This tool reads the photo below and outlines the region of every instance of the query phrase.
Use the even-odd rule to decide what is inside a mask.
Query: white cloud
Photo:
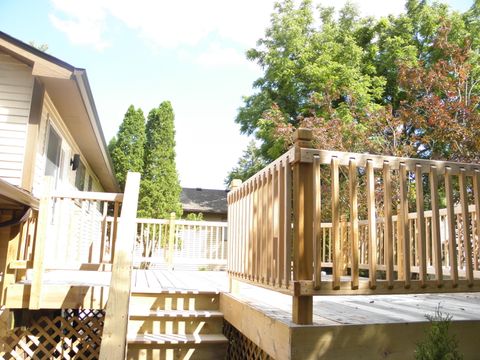
[[[274,0],[250,0],[236,1],[214,0],[179,0],[175,1],[159,0],[83,0],[80,5],[77,0],[51,0],[56,12],[50,16],[53,25],[65,33],[73,43],[93,46],[100,50],[109,44],[105,39],[109,17],[115,19],[138,33],[140,37],[155,47],[162,48],[179,49],[183,47],[194,47],[206,44],[211,47],[209,53],[215,52],[230,62],[239,62],[232,49],[217,49],[215,44],[211,45],[212,41],[225,41],[244,48],[253,47],[258,39],[264,35],[265,29],[269,24]],[[403,0],[364,0],[357,2],[363,15],[383,16],[392,13],[400,13],[403,9]],[[196,61],[202,63],[211,63],[214,59],[204,54]],[[343,6],[346,0],[336,0],[335,5],[338,9]],[[328,1],[322,0],[323,5],[329,5]]]
[[[75,44],[93,46],[96,50],[101,50],[108,46],[108,42],[103,39],[103,34],[105,27],[105,11],[100,4],[94,0],[84,0],[80,6],[77,0],[52,0],[54,7],[66,16],[62,18],[54,14],[50,14],[49,19],[55,27],[66,34],[70,41]]]
[[[210,44],[206,51],[202,52],[196,59],[196,62],[201,65],[208,66],[218,67],[219,66],[239,66],[245,65],[249,63],[244,54],[231,47],[223,47],[218,43]]]

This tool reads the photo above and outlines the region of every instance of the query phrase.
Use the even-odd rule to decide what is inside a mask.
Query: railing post
[[[101,360],[114,359],[125,359],[126,355],[126,344],[129,302],[131,286],[131,278],[133,251],[136,234],[136,219],[140,179],[140,173],[128,173],[126,183],[123,203],[119,225],[118,238],[115,244],[115,256],[112,260],[112,275],[106,309],[106,313],[99,359]]]
[[[47,232],[48,222],[51,204],[51,195],[53,188],[53,178],[49,176],[44,178],[42,198],[40,200],[38,218],[37,235],[36,233],[33,263],[33,276],[30,293],[29,306],[30,309],[39,309],[41,300],[43,275],[45,266],[45,248],[47,240]]]
[[[170,269],[173,269],[173,260],[174,252],[175,232],[175,223],[176,215],[173,211],[170,215],[169,224],[169,230],[168,251],[168,265]]]
[[[294,284],[300,280],[313,280],[313,212],[314,208],[313,197],[313,163],[301,163],[301,148],[312,148],[312,131],[309,129],[299,128],[294,135],[296,157],[293,167],[293,211],[294,227],[293,250],[294,254],[293,261],[293,276]],[[313,296],[301,296],[295,291],[292,303],[292,319],[294,323],[307,325],[313,323]]]
[[[227,265],[229,281],[229,293],[238,293],[238,282],[232,278],[231,271],[232,273],[232,267],[231,267],[234,255],[233,251],[237,249],[234,246],[234,238],[239,235],[233,233],[235,230],[238,231],[238,227],[233,226],[234,222],[233,205],[231,207],[229,204],[228,211],[228,225],[227,232],[228,230],[227,243]],[[231,192],[240,187],[243,181],[239,179],[232,179],[230,186]]]

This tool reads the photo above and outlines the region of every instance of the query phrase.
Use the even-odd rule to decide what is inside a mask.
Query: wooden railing
[[[480,214],[480,165],[317,150],[310,148],[311,132],[301,128],[296,135],[295,146],[285,154],[229,193],[229,257],[228,268],[230,277],[293,295],[292,317],[295,323],[307,324],[312,322],[312,296],[330,294],[375,294],[480,291],[479,250],[480,227],[477,214]],[[440,203],[445,203],[444,209],[440,209]]]
[[[227,261],[227,222],[195,221],[176,219],[174,212],[170,219],[137,219],[137,238],[134,257],[134,266],[146,268],[154,268],[159,265],[165,264],[170,267],[180,266],[195,267],[205,269],[225,269]]]
[[[5,304],[6,294],[6,290],[10,285],[20,281],[25,280],[27,269],[32,268],[33,262],[35,239],[38,217],[39,201],[29,193],[0,179],[0,202],[1,206],[0,217],[0,307]]]
[[[46,178],[44,182],[45,186],[45,191],[40,201],[39,218],[35,241],[34,252],[33,275],[30,296],[30,309],[37,309],[40,305],[43,280],[45,271],[70,269],[79,270],[111,270],[117,236],[118,219],[123,198],[123,193],[104,193],[73,191],[57,193],[51,191],[51,178]],[[107,221],[109,214],[113,219],[112,223]]]

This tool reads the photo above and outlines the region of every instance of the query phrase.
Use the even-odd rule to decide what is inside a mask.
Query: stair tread
[[[189,334],[185,335],[173,334],[135,334],[137,335],[127,337],[128,344],[203,344],[220,343],[224,343],[228,342],[227,338],[221,334]]]
[[[223,317],[223,313],[217,310],[148,310],[130,309],[130,318],[141,317],[156,317],[160,318],[164,317],[175,318],[204,318]]]

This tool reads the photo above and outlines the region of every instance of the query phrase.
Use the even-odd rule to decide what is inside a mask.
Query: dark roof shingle
[[[182,188],[181,201],[184,212],[196,212],[209,213],[226,214],[228,209],[227,202],[227,198],[228,190],[203,189],[199,188]]]

